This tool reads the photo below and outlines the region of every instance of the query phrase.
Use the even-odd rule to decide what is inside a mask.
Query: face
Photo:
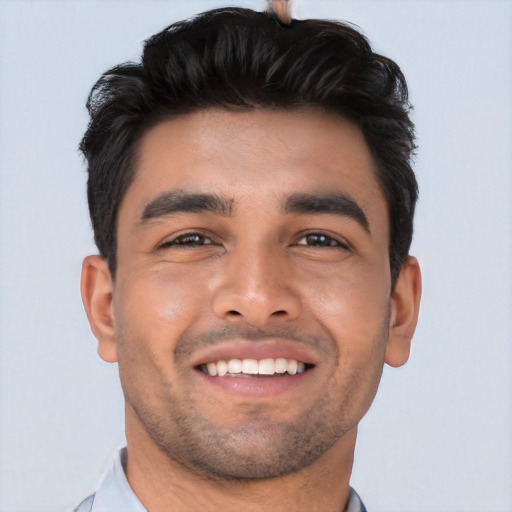
[[[365,414],[375,395],[389,345],[390,319],[389,223],[385,199],[375,178],[375,166],[360,130],[346,120],[316,111],[256,111],[240,113],[212,110],[195,113],[157,125],[142,137],[135,179],[123,199],[118,215],[117,271],[109,309],[112,319],[112,335],[100,341],[100,353],[108,360],[117,360],[126,401],[127,431],[144,431],[152,442],[181,464],[219,477],[266,478],[297,471],[332,452]]]

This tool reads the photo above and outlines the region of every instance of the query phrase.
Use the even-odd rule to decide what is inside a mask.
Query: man
[[[415,146],[405,81],[395,62],[373,53],[364,37],[348,25],[318,20],[282,22],[271,14],[227,7],[205,13],[189,21],[177,23],[147,41],[140,64],[124,64],[106,72],[93,88],[88,105],[92,120],[81,144],[89,169],[88,200],[99,255],[85,258],[81,282],[83,302],[103,360],[118,363],[125,400],[127,446],[117,456],[99,489],[76,508],[80,511],[232,511],[365,511],[364,506],[349,484],[358,424],[375,397],[384,362],[396,367],[406,363],[419,309],[421,282],[418,261],[409,255],[417,186],[409,161]]]

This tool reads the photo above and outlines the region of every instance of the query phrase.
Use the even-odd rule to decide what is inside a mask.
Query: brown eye
[[[345,243],[341,242],[330,236],[320,233],[312,233],[304,235],[298,242],[298,245],[301,245],[314,248],[337,248],[348,249],[348,247]]]
[[[194,247],[208,245],[212,245],[212,240],[204,235],[197,233],[186,233],[166,242],[161,244],[160,248],[176,247]]]

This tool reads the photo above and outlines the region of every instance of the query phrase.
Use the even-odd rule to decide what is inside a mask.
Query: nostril
[[[241,313],[235,310],[231,310],[227,312],[229,313],[228,314],[232,315],[236,315],[237,316],[241,315]]]
[[[284,310],[278,310],[273,313],[273,315],[278,316],[283,316],[287,314],[288,313]]]

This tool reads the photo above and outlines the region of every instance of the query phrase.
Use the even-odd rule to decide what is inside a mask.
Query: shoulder
[[[127,451],[125,447],[117,451],[95,490],[95,492],[91,494],[76,507],[72,512],[147,512],[131,488],[124,471],[124,467],[127,456]]]

